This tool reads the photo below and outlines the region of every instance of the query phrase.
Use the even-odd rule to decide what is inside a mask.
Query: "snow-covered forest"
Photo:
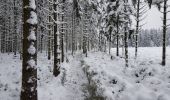
[[[169,27],[170,0],[0,0],[0,100],[170,100],[170,31]],[[147,23],[145,19],[148,17],[147,14],[153,7],[157,9],[157,12],[161,13],[161,23],[156,20],[157,24],[161,24],[161,28],[143,28]]]

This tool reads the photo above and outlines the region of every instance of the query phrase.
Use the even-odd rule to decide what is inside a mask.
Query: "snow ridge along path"
[[[117,57],[111,57],[114,59],[109,59],[111,58],[109,54],[104,53],[100,52],[94,52],[88,53],[88,57],[84,59],[85,63],[89,66],[87,72],[93,74],[92,79],[97,85],[99,88],[98,92],[107,100],[170,100],[170,95],[169,97],[170,89],[170,67],[169,62],[167,62],[167,66],[163,67],[161,66],[159,62],[161,62],[161,48],[141,48],[139,52],[143,54],[141,55],[139,54],[138,60],[134,61],[134,56],[130,57],[129,62],[129,66],[127,69],[125,66],[124,59]],[[133,49],[130,49],[130,52],[132,56],[133,54]],[[168,52],[167,57],[167,61],[168,61],[170,57]],[[113,49],[112,53],[116,54],[114,50]]]

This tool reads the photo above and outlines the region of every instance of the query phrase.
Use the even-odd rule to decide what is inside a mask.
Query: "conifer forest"
[[[170,0],[0,0],[0,100],[170,100]]]

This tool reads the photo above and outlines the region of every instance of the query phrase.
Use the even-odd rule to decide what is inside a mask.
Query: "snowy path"
[[[84,93],[81,91],[83,90],[82,85],[86,83],[87,83],[87,79],[82,69],[81,63],[82,59],[82,55],[80,54],[76,55],[74,58],[76,59],[72,59],[72,61],[70,62],[72,62],[66,72],[66,78],[67,82],[66,80],[65,85],[68,90],[69,91],[73,93],[74,95],[71,96],[73,97],[68,97],[68,99],[66,100],[84,100]]]
[[[82,85],[88,82],[85,75],[82,69],[81,63],[82,57],[82,55],[80,54],[76,54],[74,58],[70,56],[69,57],[69,62],[67,63],[65,62],[62,64],[61,73],[57,78],[54,78],[50,72],[48,73],[45,73],[45,71],[47,72],[48,69],[52,69],[50,67],[45,69],[45,68],[42,69],[40,73],[40,75],[41,73],[40,78],[41,76],[40,81],[41,79],[40,83],[44,85],[42,86],[40,86],[39,89],[40,92],[39,93],[40,100],[84,100],[84,96],[83,89]],[[42,64],[41,65],[45,65],[44,67],[47,67],[45,66],[47,65],[43,64],[44,61],[41,61]],[[49,77],[48,79],[44,79],[44,77]],[[44,83],[44,81],[48,82],[49,83]],[[48,75],[51,74],[51,76]],[[42,75],[45,74],[47,75]],[[44,66],[40,66],[42,67]]]

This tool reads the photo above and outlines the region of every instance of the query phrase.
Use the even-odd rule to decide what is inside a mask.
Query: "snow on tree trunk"
[[[22,83],[21,96],[21,100],[36,100],[38,99],[37,94],[37,47],[36,49],[37,41],[36,37],[37,35],[36,31],[37,29],[37,18],[36,9],[35,0],[23,0],[23,34],[23,52],[22,73]]]
[[[87,5],[84,12],[84,20],[83,18],[84,22],[83,21],[84,24],[83,29],[84,27],[83,34],[83,53],[86,54],[86,58],[87,56],[87,46],[88,32],[88,25],[87,27],[88,21],[89,21],[87,17],[88,17],[87,13],[88,15],[87,10]]]
[[[125,66],[128,67],[128,16],[127,5],[128,7],[127,2],[129,1],[125,0],[124,2],[124,6],[125,18],[124,17],[125,23],[124,29],[125,35],[124,35],[125,49]]]
[[[53,30],[54,34],[54,65],[53,74],[56,78],[60,73],[60,61],[59,56],[61,55],[59,51],[59,35],[57,23],[58,14],[57,10],[58,6],[57,7],[58,3],[57,5],[58,1],[59,0],[54,0],[53,9],[54,10],[53,14],[53,18],[55,22],[54,23],[54,32]]]
[[[61,62],[64,62],[64,16],[65,12],[64,14],[64,9],[65,3],[64,5],[65,1],[66,0],[62,0],[62,14],[61,15],[62,19],[61,22],[62,20],[61,31]]]

